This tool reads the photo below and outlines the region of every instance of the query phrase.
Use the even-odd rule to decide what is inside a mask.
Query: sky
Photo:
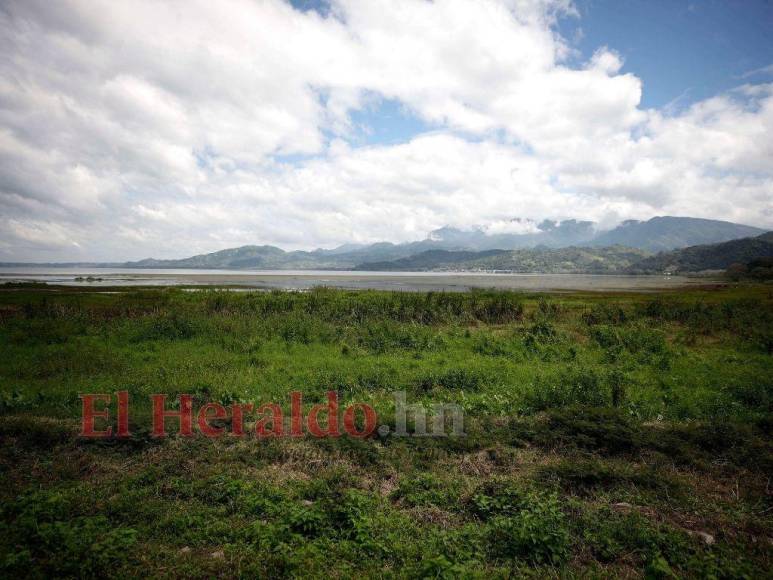
[[[588,219],[607,229],[624,220],[673,215],[713,218],[773,228],[773,18],[771,0],[292,0],[123,0],[0,0],[0,261],[108,261],[180,257],[248,244],[269,244],[292,250],[356,243],[416,241],[442,226],[514,232],[542,219]]]

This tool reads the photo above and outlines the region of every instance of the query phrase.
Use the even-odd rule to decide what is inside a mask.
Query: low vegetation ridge
[[[502,271],[522,273],[614,273],[623,271],[650,254],[646,251],[623,247],[591,248],[570,247],[558,249],[541,248],[506,251],[496,250],[474,253],[466,252],[430,251],[391,262],[380,262],[360,264],[354,269],[369,271],[417,271],[440,270],[489,271]]]

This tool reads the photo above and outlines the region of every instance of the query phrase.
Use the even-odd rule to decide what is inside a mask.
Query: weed
[[[570,547],[570,537],[566,517],[562,511],[557,496],[550,494],[540,494],[533,492],[525,496],[521,509],[512,515],[494,517],[488,524],[488,542],[491,553],[498,557],[508,557],[516,559],[522,559],[534,564],[544,564],[561,565],[568,559]]]
[[[633,452],[641,446],[641,435],[630,419],[616,409],[593,407],[571,407],[564,409],[557,409],[549,411],[545,422],[541,424],[534,441],[541,445],[551,447],[563,447],[568,446],[586,449],[609,455]]]
[[[437,476],[427,473],[418,473],[403,479],[396,490],[391,495],[392,499],[399,501],[410,507],[431,505],[443,508],[452,508],[457,505],[459,490],[452,482],[440,480]]]

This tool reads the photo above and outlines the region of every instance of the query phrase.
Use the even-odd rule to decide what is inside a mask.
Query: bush
[[[578,492],[588,492],[598,489],[609,489],[619,486],[633,486],[644,489],[650,489],[668,493],[670,498],[681,490],[681,484],[667,475],[648,467],[636,468],[628,465],[616,467],[595,459],[585,460],[574,459],[560,462],[556,465],[541,468],[538,475],[542,481],[558,483],[563,489]]]
[[[315,537],[320,535],[327,530],[326,514],[316,506],[303,506],[294,504],[290,504],[285,507],[283,515],[283,521],[287,523],[290,530],[305,537]]]
[[[15,318],[6,323],[10,342],[15,345],[23,346],[54,345],[67,343],[74,336],[83,335],[86,331],[86,325],[81,316],[74,319],[62,318]]]
[[[417,390],[421,392],[428,392],[440,388],[452,390],[458,390],[466,392],[476,392],[481,389],[485,380],[485,376],[479,371],[472,369],[457,368],[448,370],[443,372],[432,372],[420,378],[416,385]]]
[[[490,292],[486,293],[479,291],[474,291],[469,294],[472,302],[472,314],[476,319],[486,323],[503,323],[512,322],[523,318],[524,308],[520,297],[513,293],[505,292]]]
[[[454,507],[457,503],[459,491],[452,486],[449,487],[449,482],[443,481],[431,473],[419,473],[401,480],[398,487],[391,495],[392,499],[400,501],[409,507],[433,505],[439,507]]]
[[[582,513],[577,523],[583,542],[587,545],[594,557],[603,562],[612,562],[626,555],[633,558],[639,566],[647,562],[650,566],[655,560],[660,570],[671,570],[665,555],[677,560],[680,555],[689,554],[689,541],[685,533],[654,524],[638,512],[621,513],[605,508]]]
[[[541,380],[530,390],[525,393],[525,401],[528,408],[537,411],[553,408],[558,408],[575,405],[601,406],[610,404],[612,399],[610,383],[614,380],[616,385],[619,380],[619,375],[606,374],[591,367],[573,366],[561,370],[557,376],[551,376]]]
[[[509,516],[496,516],[488,524],[488,540],[491,554],[495,557],[506,557],[525,560],[533,564],[541,565],[545,564],[560,565],[567,561],[570,550],[570,537],[565,515],[561,510],[557,496],[550,494],[540,494],[532,492],[527,495],[520,510]]]
[[[620,305],[604,303],[600,303],[594,305],[591,309],[583,314],[583,319],[586,324],[590,326],[599,324],[616,325],[620,325],[625,323],[630,320],[630,316]]]
[[[657,298],[642,304],[638,308],[638,314],[643,317],[668,322],[674,322],[688,326],[698,333],[707,334],[722,330],[728,330],[743,334],[750,328],[760,328],[769,327],[771,323],[771,313],[769,309],[760,308],[759,301],[747,299],[728,300],[721,303],[708,303],[701,301],[689,302],[672,299]]]
[[[528,497],[526,490],[509,481],[494,479],[480,486],[472,496],[469,502],[472,513],[483,520],[489,520],[498,516],[511,516],[516,514],[524,508]]]
[[[137,538],[137,533],[133,528],[113,526],[105,516],[73,516],[74,505],[71,497],[60,492],[52,491],[27,494],[4,508],[4,516],[11,518],[8,529],[3,530],[4,534],[12,530],[17,550],[1,564],[5,572],[28,576],[101,577],[106,570],[114,570],[127,562]]]
[[[184,340],[192,338],[196,335],[198,330],[196,326],[189,317],[184,317],[176,313],[171,314],[153,315],[147,317],[139,322],[133,333],[131,338],[133,342],[138,342],[158,340]]]
[[[560,342],[561,338],[557,330],[553,324],[547,321],[539,321],[532,325],[529,329],[526,336],[525,341],[526,346],[533,349],[543,345],[554,344]]]
[[[358,345],[375,353],[384,353],[393,350],[407,350],[416,351],[437,350],[443,347],[445,343],[442,337],[431,329],[413,324],[409,325],[386,322],[381,322],[368,324],[358,332],[357,337]]]
[[[263,328],[267,340],[278,337],[288,344],[298,344],[307,345],[315,342],[326,343],[336,342],[342,337],[343,333],[328,323],[316,317],[299,312],[291,312],[280,316],[275,315],[268,317]]]
[[[59,420],[26,416],[4,417],[0,424],[0,438],[14,438],[15,445],[45,448],[50,448],[65,442],[74,440],[77,432],[75,426]],[[0,397],[0,409],[5,410],[2,399]]]
[[[766,472],[773,470],[773,446],[766,435],[748,424],[737,424],[723,421],[710,424],[673,425],[666,429],[659,429],[649,433],[645,441],[647,446],[684,464],[708,464],[719,457],[739,467],[744,467],[755,471]]]
[[[622,327],[600,324],[592,327],[590,331],[590,336],[598,345],[607,350],[610,358],[616,360],[623,350],[639,356],[646,361],[661,360],[671,354],[663,332],[656,329],[651,329],[641,325]]]
[[[475,335],[472,348],[473,352],[486,356],[498,357],[501,356],[509,356],[512,352],[512,346],[509,342],[498,337],[482,333]]]
[[[563,312],[562,305],[543,296],[538,299],[537,307],[533,316],[535,320],[548,321],[557,320]]]
[[[626,416],[616,409],[592,407],[573,407],[565,409],[549,411],[545,422],[540,427],[535,436],[535,443],[550,447],[556,446],[575,447],[590,450],[609,455],[627,453],[637,450],[642,444],[641,433]]]

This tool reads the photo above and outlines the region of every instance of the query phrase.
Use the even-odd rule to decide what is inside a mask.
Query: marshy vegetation
[[[628,576],[759,577],[770,573],[773,536],[771,408],[773,401],[773,294],[769,286],[752,286],[651,295],[529,295],[505,292],[433,293],[353,292],[319,289],[307,293],[140,290],[110,294],[39,288],[7,288],[0,292],[0,470],[1,480],[0,566],[4,575],[103,576],[107,574],[191,577],[360,575],[386,577]],[[366,402],[376,409],[380,424],[395,425],[394,391],[404,391],[411,404],[456,403],[464,409],[466,438],[405,438],[376,434],[366,439],[149,438],[150,393],[192,394],[197,402],[288,404],[288,392],[301,390],[308,408],[336,390],[342,402]],[[79,393],[111,393],[128,390],[132,403],[132,437],[127,440],[78,440]]]

